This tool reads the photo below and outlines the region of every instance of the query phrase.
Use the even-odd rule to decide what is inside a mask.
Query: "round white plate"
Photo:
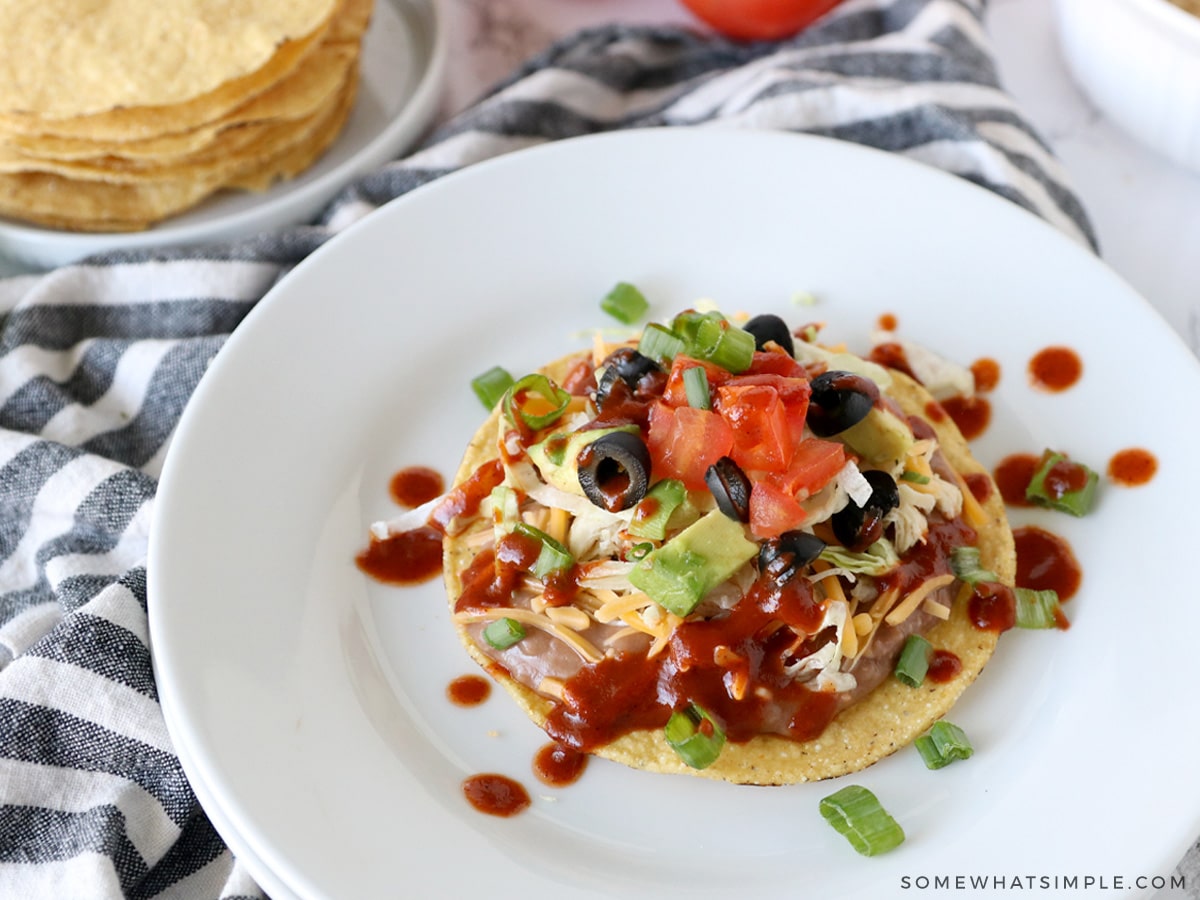
[[[347,183],[397,157],[420,137],[436,114],[445,73],[446,42],[433,0],[377,0],[363,47],[360,90],[354,108],[341,135],[317,163],[296,178],[278,183],[264,192],[226,192],[213,197],[198,206],[142,232],[107,234],[72,233],[29,225],[0,217],[0,256],[9,258],[6,268],[50,268],[105,251],[206,243],[235,239],[311,221]]]
[[[1180,401],[1200,390],[1198,363],[1146,303],[1086,251],[1016,206],[934,169],[848,144],[785,134],[668,130],[582,138],[514,154],[440,180],[367,217],[295,269],[237,330],[203,379],[174,437],[161,482],[149,561],[151,634],[161,697],[180,756],[233,847],[300,898],[487,894],[492,897],[779,895],[893,896],[927,876],[1119,876],[1127,881],[1169,871],[1200,831],[1200,771],[1192,764],[1198,725],[1180,707],[1198,672],[1190,637],[1200,629],[1200,607],[1187,601],[1187,532],[1200,499],[1192,459],[1200,432]],[[1034,521],[1070,539],[1086,573],[1068,632],[1006,634],[996,657],[952,714],[977,747],[972,760],[930,773],[911,749],[839,781],[766,790],[642,773],[594,760],[580,783],[561,790],[540,787],[529,766],[544,738],[499,691],[480,708],[455,708],[444,696],[449,680],[474,668],[452,633],[440,584],[390,589],[362,577],[352,561],[372,520],[393,514],[386,481],[401,466],[430,464],[449,476],[483,414],[467,382],[496,363],[520,374],[587,342],[578,331],[608,324],[597,301],[619,279],[639,284],[662,317],[710,296],[727,311],[778,312],[795,324],[825,320],[828,336],[861,348],[882,313],[895,315],[901,332],[965,363],[992,356],[1003,368],[992,425],[975,450],[989,466],[1009,452],[1058,447],[1102,470],[1117,449],[1144,445],[1161,463],[1157,478],[1141,489],[1105,486],[1094,514],[1082,520],[1044,511],[1014,513],[1015,523]],[[907,843],[886,857],[860,858],[817,814],[818,800],[848,781],[870,786],[907,831]],[[460,795],[461,780],[480,771],[505,773],[529,787],[533,808],[507,821],[475,813]],[[1086,365],[1082,382],[1058,396],[1033,391],[1024,372],[1032,355],[1052,343],[1074,347]],[[797,292],[813,293],[817,306],[796,306]]]

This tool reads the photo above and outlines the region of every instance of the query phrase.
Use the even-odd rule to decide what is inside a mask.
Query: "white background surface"
[[[1029,119],[1063,160],[1098,235],[1103,258],[1166,318],[1196,353],[1200,347],[1200,174],[1186,170],[1145,148],[1105,119],[1072,81],[1059,50],[1051,0],[990,0],[986,23],[990,31],[1003,85],[1017,98]],[[447,111],[461,108],[531,54],[576,28],[607,22],[690,24],[701,27],[676,0],[443,0],[452,42]]]

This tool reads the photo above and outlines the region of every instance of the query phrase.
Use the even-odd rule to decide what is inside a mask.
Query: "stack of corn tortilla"
[[[358,83],[362,38],[370,20],[373,0],[7,0],[0,4],[0,215],[57,229],[98,232],[138,231],[191,207],[223,189],[263,190],[279,179],[294,177],[316,161],[339,134],[353,105]]]

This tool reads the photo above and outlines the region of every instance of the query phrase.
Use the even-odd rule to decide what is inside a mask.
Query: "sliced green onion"
[[[1048,629],[1057,627],[1058,623],[1056,613],[1059,603],[1057,592],[1053,590],[1035,590],[1017,587],[1014,592],[1016,599],[1016,627],[1028,629]]]
[[[535,373],[523,377],[511,385],[505,394],[502,402],[505,416],[514,425],[522,424],[535,431],[548,426],[561,417],[571,399],[571,395],[542,374]]]
[[[633,324],[642,318],[649,308],[649,303],[639,289],[631,284],[624,282],[620,282],[600,301],[601,309],[621,322],[628,325]]]
[[[710,388],[706,371],[702,366],[694,366],[685,370],[683,374],[683,382],[686,394],[688,405],[694,408],[706,410],[711,408]]]
[[[563,544],[548,534],[521,521],[513,528],[514,532],[539,542],[541,550],[530,571],[536,578],[543,578],[550,573],[567,569],[574,563],[574,558]]]
[[[657,323],[650,323],[645,328],[639,341],[638,352],[652,359],[659,361],[671,361],[675,356],[684,352],[686,348],[686,342],[671,330]]]
[[[512,375],[506,370],[499,366],[495,366],[471,380],[471,388],[487,410],[491,411],[514,383]]]
[[[893,849],[904,841],[905,836],[901,827],[882,806],[875,795],[868,789],[859,785],[850,785],[819,801],[820,813],[841,835],[845,836],[857,852],[866,856],[874,856]]]
[[[665,540],[668,523],[672,515],[686,499],[687,491],[682,482],[674,479],[663,479],[655,484],[635,507],[628,531],[634,536],[656,540]]]
[[[929,476],[923,474],[912,470],[906,470],[901,473],[900,478],[905,481],[918,484],[928,484],[931,480]]]
[[[655,545],[648,541],[633,545],[626,553],[626,559],[630,561],[637,561],[642,559],[654,549]]]
[[[704,769],[713,763],[719,756],[725,742],[725,732],[706,710],[694,703],[686,708],[673,712],[664,729],[665,739],[685,764],[694,769]]]
[[[697,325],[692,351],[692,355],[710,362],[736,374],[745,371],[751,365],[756,347],[754,336],[748,332],[734,326],[718,314],[713,313]]]
[[[963,730],[958,726],[944,720],[935,723],[927,734],[917,737],[914,743],[927,768],[932,770],[939,769],[957,760],[965,760],[973,754],[973,748]]]
[[[1093,502],[1099,478],[1099,474],[1084,465],[1071,460],[1066,454],[1046,450],[1026,490],[1026,499],[1033,503],[1081,517],[1089,511]]]
[[[960,546],[953,549],[950,556],[951,567],[956,578],[968,584],[974,585],[980,582],[992,582],[997,581],[997,574],[982,568],[979,548],[972,546]]]
[[[516,644],[526,636],[525,628],[516,620],[507,617],[494,620],[483,629],[483,636],[489,645],[498,650],[504,650]]]
[[[894,676],[903,683],[911,687],[915,688],[921,685],[928,670],[929,662],[933,648],[930,642],[919,634],[912,634],[907,638],[894,669]]]
[[[677,336],[687,345],[694,345],[696,341],[696,335],[700,324],[711,317],[715,317],[723,321],[723,317],[718,313],[704,313],[693,310],[687,310],[676,315],[672,321],[670,329]]]

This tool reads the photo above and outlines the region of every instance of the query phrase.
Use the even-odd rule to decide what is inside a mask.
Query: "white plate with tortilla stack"
[[[11,271],[50,268],[106,251],[200,244],[238,239],[311,221],[345,184],[403,154],[422,134],[437,114],[445,73],[446,40],[435,0],[376,0],[370,25],[362,42],[360,83],[353,108],[339,136],[315,163],[291,179],[279,181],[264,191],[224,191],[187,210],[140,231],[97,233],[58,230],[0,217],[0,269]]]
[[[427,896],[547,897],[896,896],[960,876],[1106,877],[1106,896],[1148,896],[1200,833],[1200,770],[1193,764],[1200,728],[1179,706],[1200,672],[1192,645],[1200,607],[1146,587],[1187,577],[1180,547],[1200,501],[1193,454],[1200,428],[1178,400],[1200,391],[1200,365],[1149,306],[1088,251],[1010,202],[927,166],[841,142],[787,134],[669,129],[574,139],[484,162],[420,188],[351,227],[298,266],[244,321],[207,373],[180,423],[161,478],[148,567],[151,638],[163,711],[184,767],[225,839],[269,888],[300,898]],[[1007,454],[1056,447],[1102,471],[1118,449],[1142,446],[1158,459],[1157,475],[1141,488],[1103,483],[1095,510],[1083,520],[1046,510],[1012,509],[1013,524],[1037,524],[1068,539],[1083,569],[1083,589],[1067,603],[1069,631],[1012,631],[951,714],[975,744],[971,759],[931,772],[909,747],[852,777],[766,789],[641,772],[596,759],[571,787],[542,787],[530,765],[546,738],[499,690],[477,708],[449,703],[446,685],[475,668],[456,639],[440,582],[399,589],[369,581],[353,563],[372,521],[394,515],[387,480],[407,465],[435,466],[448,478],[484,414],[468,382],[495,364],[521,374],[588,342],[580,333],[607,324],[598,300],[620,279],[640,285],[661,317],[708,296],[730,311],[777,312],[795,325],[821,319],[827,337],[864,350],[882,315],[894,316],[900,333],[965,364],[988,357],[1001,366],[990,428],[972,446],[989,469]],[[862,858],[819,815],[818,801],[849,782],[868,786],[905,829],[907,841],[885,856]],[[480,814],[463,798],[462,781],[484,771],[507,775],[528,787],[532,807],[509,820]],[[1035,390],[1026,373],[1031,358],[1050,345],[1068,345],[1083,361],[1083,378],[1061,394]],[[341,298],[337,317],[328,316],[328,296]]]

